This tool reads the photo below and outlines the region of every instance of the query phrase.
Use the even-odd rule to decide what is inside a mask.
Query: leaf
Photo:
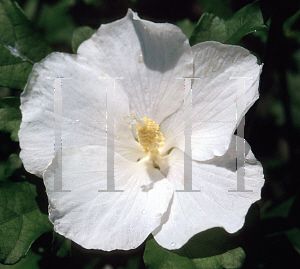
[[[103,2],[103,0],[83,0],[83,2],[87,5],[94,5],[96,7],[100,6]]]
[[[128,259],[126,267],[123,269],[137,269],[141,268],[142,258],[143,257],[138,256],[133,257]]]
[[[224,268],[237,269],[242,268],[246,255],[244,251],[241,247],[235,249],[227,251],[226,253],[219,255],[207,258],[195,259],[194,261],[197,269],[198,268],[209,268],[213,269],[214,268],[218,268],[222,269]]]
[[[244,7],[237,12],[228,20],[224,20],[220,18],[213,14],[204,13],[198,22],[191,36],[190,40],[190,44],[194,45],[200,42],[209,41],[218,41],[225,44],[236,44],[246,35],[253,32],[266,29],[261,11],[258,2],[255,2]]]
[[[53,3],[48,2],[46,3],[43,2],[40,12],[38,23],[39,28],[43,30],[44,36],[46,40],[52,44],[52,43],[56,44],[60,44],[64,43],[68,45],[70,44],[73,32],[76,27],[76,25],[71,14],[71,8],[76,4],[76,0],[63,0],[59,1],[53,1]]]
[[[26,255],[32,243],[40,236],[44,233],[52,230],[52,225],[48,219],[47,215],[42,213],[38,203],[37,202],[37,196],[36,186],[27,182],[20,182],[16,183],[6,182],[0,182],[0,250],[0,262],[6,264],[13,264],[17,262]],[[47,206],[47,201],[45,199],[44,206]]]
[[[158,245],[154,239],[153,238],[149,240],[147,240],[144,255],[143,257],[146,268],[151,269],[161,268],[159,269],[168,268],[174,268],[172,269],[181,268],[186,268],[184,269],[194,268],[191,260],[185,257],[182,257],[167,250]]]
[[[75,30],[72,37],[72,43],[71,41],[72,47],[72,51],[75,53],[77,53],[77,50],[80,44],[91,37],[91,36],[97,31],[87,26],[82,26],[84,27],[80,27]]]
[[[296,196],[294,196],[289,199],[279,204],[279,205],[267,208],[262,212],[261,213],[261,219],[273,218],[280,217],[284,217],[284,218],[288,217],[291,209],[296,199]]]
[[[170,268],[175,269],[179,269],[183,268],[188,269],[202,269],[206,268],[215,269],[231,268],[232,269],[237,268],[241,268],[245,259],[246,255],[242,248],[237,248],[226,252],[222,254],[210,257],[202,258],[196,258],[190,259],[186,257],[181,256],[173,252],[167,250],[158,245],[153,238],[147,241],[145,250],[144,255],[144,261],[147,269],[157,269],[155,268],[165,269]]]
[[[11,137],[12,141],[18,141],[18,131],[20,127],[21,121],[22,115],[21,117],[21,112],[19,108],[20,104],[20,98],[18,97],[8,97],[0,100],[0,129],[1,131],[11,133]]]
[[[235,241],[236,241],[235,235],[230,234],[226,232],[223,228],[215,227],[199,233],[195,235],[181,248],[173,251],[175,253],[181,256],[184,256],[190,258],[201,258],[206,257],[213,256],[225,253],[227,250],[232,249],[238,247]]]
[[[34,28],[16,2],[12,2],[8,0],[0,0],[0,58],[0,85],[22,90],[27,82],[27,79],[31,71],[33,64],[41,60],[52,51],[48,44],[43,39],[39,32]]]
[[[24,259],[23,259],[19,262],[13,265],[0,265],[0,269],[40,269],[40,267],[38,263],[42,258],[42,256],[36,253],[31,250],[29,250],[28,253]]]
[[[212,13],[220,17],[220,18],[227,19],[231,17],[233,13],[229,3],[228,1],[220,0],[198,0],[204,7],[205,12],[210,13]]]
[[[67,256],[71,251],[71,240],[70,240],[59,234],[55,232],[53,232],[52,252],[53,253],[58,257],[62,258],[63,257]]]
[[[21,168],[22,164],[22,163],[21,159],[20,159],[18,154],[14,153],[8,157],[8,158],[6,162],[6,166],[7,165],[4,173],[4,177],[6,178],[11,176],[15,170]]]
[[[186,19],[176,22],[176,24],[182,31],[187,37],[188,38],[190,37],[192,33],[195,26],[195,23],[193,22],[189,19]]]

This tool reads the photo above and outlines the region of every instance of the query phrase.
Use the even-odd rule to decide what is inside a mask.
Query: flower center
[[[158,148],[164,145],[164,140],[165,140],[162,134],[159,130],[159,126],[156,122],[149,118],[144,117],[140,120],[137,119],[135,111],[130,112],[130,116],[126,115],[123,116],[123,121],[124,121],[131,126],[128,127],[132,130],[132,125],[136,123],[136,133],[133,134],[135,135],[137,139],[141,146],[147,153],[151,153],[151,158],[155,157],[152,155],[156,155],[160,153],[159,152]]]
[[[149,152],[152,154],[157,154],[159,153],[158,149],[159,147],[164,145],[164,138],[162,134],[159,130],[159,125],[154,121],[148,118],[145,117],[141,119],[145,124],[142,124],[142,125],[138,122],[137,121],[136,127],[136,131],[138,140],[143,149],[147,152]]]

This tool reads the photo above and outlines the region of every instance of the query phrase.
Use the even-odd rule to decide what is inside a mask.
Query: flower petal
[[[246,144],[245,177],[245,189],[254,191],[252,192],[228,192],[237,188],[236,159],[236,138],[234,135],[229,148],[224,156],[218,157],[208,161],[202,162],[193,161],[192,175],[193,190],[200,190],[200,192],[175,192],[173,199],[166,214],[162,217],[162,225],[153,233],[156,240],[160,245],[168,249],[175,249],[179,248],[183,245],[195,234],[213,227],[219,226],[224,228],[231,233],[235,232],[243,226],[246,213],[252,203],[260,199],[260,192],[264,182],[262,167],[260,163],[256,160],[247,143]],[[174,148],[170,155],[170,163],[172,164],[169,171],[168,178],[176,187],[176,190],[182,190],[184,181],[183,152]],[[236,137],[240,140],[242,138]]]
[[[54,156],[55,138],[55,122],[58,118],[54,111],[55,103],[54,78],[62,78],[61,94],[62,98],[61,111],[61,117],[62,121],[61,126],[62,131],[61,138],[61,143],[63,147],[69,147],[92,144],[95,145],[106,145],[106,99],[107,81],[98,79],[101,77],[108,77],[106,73],[88,61],[84,57],[60,53],[52,53],[41,62],[34,65],[34,67],[24,91],[21,96],[21,101],[22,121],[19,133],[20,145],[22,150],[20,155],[27,171],[35,174],[41,177],[43,172]],[[129,159],[136,161],[142,153],[140,146],[134,139],[128,125],[122,120],[123,114],[129,114],[129,104],[127,96],[116,82],[115,87],[115,150]]]
[[[44,180],[49,200],[49,217],[56,231],[87,249],[100,249],[108,251],[116,249],[122,249],[126,250],[138,247],[161,222],[161,217],[166,210],[173,193],[172,184],[160,174],[158,170],[150,166],[145,162],[130,162],[116,153],[114,160],[115,164],[114,170],[115,182],[115,189],[124,192],[98,192],[107,189],[106,155],[106,148],[99,146],[84,146],[63,150],[62,163],[62,189],[71,192],[54,192],[54,174],[57,170],[56,157],[44,173]]]
[[[139,118],[146,117],[155,120],[158,124],[165,118],[179,108],[183,101],[184,95],[183,81],[177,77],[191,76],[193,72],[192,61],[192,52],[186,37],[177,26],[166,23],[154,23],[149,21],[141,20],[136,14],[129,10],[125,18],[118,21],[101,26],[97,32],[88,40],[80,45],[78,49],[78,53],[86,56],[87,58],[101,69],[106,70],[109,75],[115,77],[124,77],[120,81],[129,97],[131,109],[134,110]]]
[[[202,78],[194,81],[193,88],[193,122],[194,120],[192,137],[193,157],[194,160],[204,160],[208,158],[209,153],[211,153],[211,157],[223,155],[227,150],[230,143],[232,134],[243,117],[259,96],[258,90],[261,67],[257,63],[257,58],[247,50],[241,47],[225,45],[217,42],[204,42],[193,46],[195,72],[193,76]],[[244,91],[237,88],[237,78],[241,78],[245,84]],[[237,102],[243,102],[245,110],[237,111]]]
[[[217,42],[203,42],[192,47],[194,56],[194,77],[202,77],[199,79],[194,79],[192,87],[193,91],[192,104],[193,108],[192,113],[192,159],[202,161],[210,159],[214,157],[223,155],[227,150],[231,140],[232,135],[242,118],[248,110],[258,98],[259,76],[262,68],[257,64],[257,60],[255,56],[251,55],[249,51],[239,46],[224,45]],[[164,135],[169,147],[177,147],[184,151],[184,104],[179,110],[164,121],[161,125],[161,130]],[[244,99],[245,109],[237,112],[237,101],[242,100],[243,91],[237,91],[237,78],[245,77],[245,95]]]

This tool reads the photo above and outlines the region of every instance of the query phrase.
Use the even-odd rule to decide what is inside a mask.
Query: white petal
[[[166,210],[173,193],[172,184],[160,174],[158,170],[150,166],[145,162],[131,162],[116,154],[114,171],[115,179],[115,189],[124,192],[98,192],[107,189],[106,160],[106,148],[99,146],[85,146],[77,148],[63,150],[62,165],[62,190],[72,190],[68,192],[51,192],[54,188],[54,172],[57,168],[55,158],[44,174],[44,180],[49,200],[49,217],[56,231],[61,234],[88,249],[99,249],[108,251],[116,249],[122,249],[126,250],[138,247],[161,222],[161,217]]]
[[[101,77],[108,77],[106,73],[93,65],[83,57],[60,53],[53,53],[47,57],[41,62],[34,65],[34,67],[24,91],[21,96],[21,101],[22,121],[19,133],[21,151],[20,155],[27,171],[35,174],[41,177],[43,172],[54,156],[55,138],[55,118],[59,117],[54,112],[55,101],[54,79],[46,79],[59,77],[68,78],[62,80],[62,107],[61,112],[62,122],[61,126],[62,130],[61,142],[63,147],[68,147],[92,144],[93,145],[106,145],[106,97],[107,81],[98,79]],[[115,84],[115,150],[129,159],[137,160],[142,153],[140,147],[133,137],[128,125],[122,121],[123,114],[130,114],[128,98],[121,88],[119,84]]]
[[[120,20],[106,25],[102,25],[92,38],[81,44],[78,50],[78,54],[86,55],[94,64],[107,71],[110,76],[117,77],[124,77],[120,81],[129,97],[130,105],[132,110],[136,111],[138,117],[141,118],[145,116],[154,120],[159,124],[163,119],[178,109],[183,102],[184,94],[184,84],[182,79],[175,79],[179,77],[191,76],[193,72],[192,61],[192,53],[187,38],[178,27],[167,23],[153,23],[149,21],[141,20],[136,14],[129,10],[125,18]]]
[[[241,47],[225,45],[217,42],[203,42],[192,47],[194,56],[194,77],[201,77],[193,81],[192,92],[192,159],[201,161],[210,159],[214,156],[221,156],[227,151],[232,135],[243,116],[258,98],[258,94],[259,76],[262,68],[257,64],[257,60],[255,56],[251,55],[249,51]],[[164,135],[169,147],[177,147],[184,151],[184,105],[179,110],[164,121],[161,125],[161,130]],[[237,77],[252,77],[253,79],[245,79],[245,110],[237,115],[236,100],[241,100],[242,96],[237,96]]]
[[[246,142],[245,181],[245,190],[253,190],[253,192],[227,192],[237,188],[236,160],[236,141],[234,135],[229,148],[224,156],[218,157],[205,162],[197,162],[193,161],[193,175],[192,180],[193,186],[193,190],[200,190],[201,192],[175,192],[167,213],[163,217],[161,226],[153,233],[156,240],[160,245],[168,249],[175,249],[179,248],[183,245],[194,235],[210,228],[219,226],[224,228],[231,233],[235,232],[243,226],[246,213],[252,203],[260,199],[260,193],[264,182],[263,175],[262,166],[255,158],[249,146]],[[170,168],[168,178],[176,187],[177,190],[183,190],[183,152],[174,148],[170,155]]]

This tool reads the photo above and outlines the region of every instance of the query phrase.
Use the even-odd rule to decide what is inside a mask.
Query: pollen
[[[137,137],[139,142],[142,147],[146,152],[150,152],[152,154],[157,154],[159,153],[158,148],[164,145],[164,140],[165,140],[162,134],[159,130],[159,125],[154,121],[148,118],[145,117],[141,119],[145,124],[144,123],[142,127],[140,123],[137,123],[136,127]]]

